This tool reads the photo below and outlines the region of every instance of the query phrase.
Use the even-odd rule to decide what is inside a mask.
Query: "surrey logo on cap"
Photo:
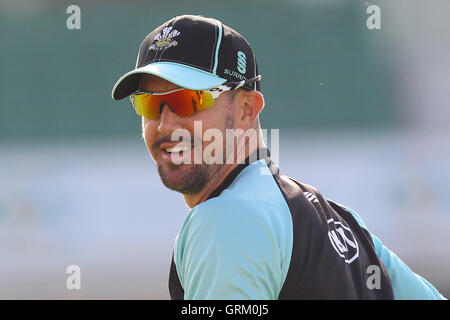
[[[171,26],[169,27],[165,27],[160,33],[156,35],[152,44],[149,48],[149,50],[157,50],[163,48],[168,48],[173,46],[177,46],[178,42],[172,39],[180,34],[180,32]]]

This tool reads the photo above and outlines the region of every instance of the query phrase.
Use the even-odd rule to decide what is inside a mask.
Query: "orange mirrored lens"
[[[212,107],[214,104],[214,100],[210,93],[202,91],[186,89],[162,95],[156,94],[135,94],[131,96],[131,100],[135,109],[137,114],[153,120],[159,119],[159,114],[165,104],[169,105],[173,112],[180,116],[189,116],[199,111]]]

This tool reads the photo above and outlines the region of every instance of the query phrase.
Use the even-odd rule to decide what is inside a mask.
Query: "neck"
[[[209,181],[201,191],[195,194],[183,194],[184,200],[186,204],[190,209],[201,203],[207,200],[210,195],[221,185],[229,174],[242,162],[242,157],[237,156],[243,154],[245,160],[251,154],[257,150],[257,149],[266,147],[260,130],[258,140],[257,138],[258,143],[256,147],[251,148],[251,146],[246,143],[237,143],[238,148],[235,146],[233,155],[229,157],[233,160],[227,159],[226,164],[223,164],[219,172]]]

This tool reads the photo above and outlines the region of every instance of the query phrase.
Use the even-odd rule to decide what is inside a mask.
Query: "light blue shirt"
[[[184,290],[184,299],[277,299],[288,272],[293,245],[293,225],[290,211],[281,191],[275,182],[264,160],[258,160],[242,170],[227,189],[218,196],[201,203],[190,210],[175,241],[174,250],[174,260],[180,282]],[[446,299],[430,283],[415,273],[392,252],[382,244],[378,238],[371,234],[378,255],[387,269],[393,288],[395,299]],[[362,228],[368,230],[361,218],[350,208],[345,207],[356,219]]]

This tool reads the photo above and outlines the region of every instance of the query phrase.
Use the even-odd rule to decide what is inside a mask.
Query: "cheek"
[[[156,121],[149,120],[143,117],[142,118],[142,137],[149,151],[151,152],[151,147],[155,141],[156,140],[157,126]]]
[[[226,123],[229,118],[234,116],[231,111],[232,111],[229,105],[226,104],[221,101],[217,101],[215,106],[209,109],[205,110],[193,115],[192,118],[193,121],[202,121],[202,130],[203,132],[208,129],[217,129],[221,131],[226,127]]]

